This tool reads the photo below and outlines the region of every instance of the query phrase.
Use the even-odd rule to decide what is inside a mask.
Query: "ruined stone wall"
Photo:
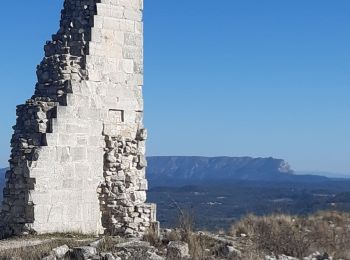
[[[37,69],[38,82],[33,97],[17,109],[17,120],[11,144],[12,151],[3,202],[2,221],[8,233],[36,232],[41,233],[73,231],[87,233],[133,234],[142,233],[155,222],[155,206],[145,204],[147,185],[145,177],[145,142],[147,135],[142,123],[143,113],[142,84],[143,77],[142,0],[65,0],[59,30],[45,46],[45,57]]]
[[[99,93],[100,103],[106,113],[103,122],[103,135],[105,139],[104,174],[104,181],[99,190],[102,215],[102,226],[112,233],[122,233],[131,234],[136,230],[145,231],[155,220],[155,206],[144,204],[146,198],[147,182],[145,178],[146,161],[145,156],[145,141],[147,137],[147,132],[143,127],[143,100],[142,96],[143,74],[143,46],[142,1],[138,0],[129,1],[103,0],[97,4],[97,14],[94,20],[94,27],[91,34],[92,38],[89,47],[89,52],[86,63],[90,85]]]

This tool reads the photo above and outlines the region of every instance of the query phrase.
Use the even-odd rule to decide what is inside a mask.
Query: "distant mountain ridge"
[[[295,174],[289,164],[284,159],[276,159],[271,157],[267,158],[237,157],[211,157],[189,156],[153,156],[147,158],[148,163],[147,172],[147,178],[151,187],[160,186],[168,186],[200,184],[209,184],[215,182],[238,181],[276,182],[312,182],[327,181],[331,179],[324,176],[320,176],[311,174]],[[5,181],[5,174],[7,167],[0,170],[0,200],[2,197],[2,191]]]
[[[318,181],[328,180],[328,178],[322,176],[306,175],[296,175],[288,163],[282,159],[276,159],[271,157],[267,158],[237,157],[208,157],[186,156],[156,156],[148,158],[147,178],[152,186],[159,185],[170,185],[179,182],[185,184],[194,184],[197,182],[224,181],[234,180],[251,181]]]
[[[314,171],[297,171],[296,174],[301,175],[313,175],[324,176],[330,178],[350,179],[350,174],[347,174],[334,172]]]

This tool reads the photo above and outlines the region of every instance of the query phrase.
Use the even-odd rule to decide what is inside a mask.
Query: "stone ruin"
[[[145,203],[146,199],[147,181],[145,177],[145,144],[147,133],[143,126],[143,100],[142,96],[143,74],[143,24],[142,20],[143,0],[65,0],[61,15],[60,28],[45,45],[45,57],[37,68],[37,82],[34,95],[24,104],[17,107],[17,119],[11,143],[12,151],[10,161],[10,168],[7,172],[1,216],[1,224],[2,236],[30,233],[38,234],[60,232],[78,232],[85,233],[138,236],[150,228],[157,228],[155,205]]]

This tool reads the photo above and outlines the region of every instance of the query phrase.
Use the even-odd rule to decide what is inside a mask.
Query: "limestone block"
[[[87,159],[90,163],[92,167],[99,167],[103,162],[103,147],[98,147],[88,146],[87,149]],[[101,175],[102,177],[102,172]]]
[[[123,7],[118,6],[109,7],[112,9],[110,9],[110,13],[111,17],[116,18],[121,18],[123,17],[124,9]]]
[[[139,155],[139,164],[138,164],[140,168],[144,168],[147,167],[147,161],[144,155]]]
[[[134,73],[134,61],[130,59],[122,59],[120,65],[122,70],[126,73],[130,74]]]
[[[98,3],[97,5],[96,3],[97,11],[98,15],[103,16],[111,16],[111,7],[105,4]]]
[[[98,28],[99,27],[95,27],[91,29],[91,42],[97,43],[101,43],[103,38],[102,29]]]
[[[88,146],[93,147],[103,147],[104,145],[104,138],[101,136],[89,136],[88,139]]]
[[[141,60],[143,55],[143,51],[142,49],[135,46],[124,46],[123,51],[123,58],[127,59],[131,59],[135,60],[139,59]]]
[[[62,146],[58,146],[57,148],[56,146],[56,161],[62,164],[65,163],[70,162],[71,160],[71,151],[69,147]]]
[[[134,191],[133,195],[132,193],[132,198],[135,203],[137,204],[141,204],[145,202],[146,200],[146,192],[144,191]]]
[[[133,74],[135,75],[131,75],[131,77],[127,79],[127,85],[130,86],[140,86],[144,85],[143,82],[143,78],[142,74]]]
[[[95,16],[94,19],[94,26],[92,27],[100,29],[104,28],[104,17],[102,16]]]
[[[59,137],[58,133],[46,133],[45,136],[45,142],[47,146],[57,146],[59,142]]]
[[[72,190],[76,188],[77,187],[79,187],[80,181],[76,181],[75,179],[71,178],[66,178],[63,180],[62,187],[63,189]]]
[[[121,24],[123,20],[111,17],[102,17],[103,21],[103,25],[102,27],[103,29],[112,30],[120,30],[121,28]]]
[[[139,182],[139,190],[142,191],[147,191],[148,189],[148,184],[147,180],[143,179]]]
[[[127,19],[134,21],[142,21],[142,12],[138,11],[140,10],[135,10],[127,9],[124,12],[124,17]]]
[[[50,214],[51,205],[50,204],[46,204],[38,203],[34,208],[34,213],[36,221],[37,219],[38,224],[46,224]]]
[[[83,247],[79,247],[73,248],[73,251],[74,259],[80,260],[91,259],[89,258],[97,254],[97,249],[93,247],[90,247],[87,246]]]
[[[86,161],[87,159],[87,148],[85,147],[72,147],[71,149],[70,147],[70,152],[72,161],[76,162],[81,161]]]
[[[101,71],[96,69],[91,69],[93,70],[89,70],[88,75],[90,81],[93,81],[98,82],[102,80],[103,78],[102,73]]]
[[[75,94],[73,96],[73,94],[71,95],[67,95],[67,103],[68,105],[74,107],[72,108],[78,107],[82,107],[89,106],[90,102],[90,98],[88,96]]]
[[[123,46],[123,48],[125,48],[124,44],[125,40],[124,41],[125,34],[124,32],[117,30],[113,30],[113,43],[119,45],[119,46]]]
[[[57,146],[76,146],[77,144],[77,139],[76,135],[65,133],[67,132],[63,132],[63,133],[58,134]],[[70,126],[69,128],[71,128]]]
[[[76,136],[76,142],[78,146],[87,146],[88,144],[88,135],[80,135],[80,134]]]
[[[51,202],[51,193],[50,193],[46,191],[42,192],[36,191],[32,191],[30,194],[30,201],[34,203],[35,204],[45,204],[49,205]]]
[[[36,162],[35,163],[36,166],[37,164],[40,169],[40,163],[43,163],[43,161],[50,160],[52,155],[55,153],[55,147],[47,146],[42,146],[38,149],[39,153],[40,160],[39,160]]]
[[[79,122],[75,123],[67,123],[66,126],[66,131],[64,131],[68,134],[88,134],[88,128],[86,124],[79,124]]]
[[[138,132],[138,138],[140,141],[144,141],[147,140],[148,136],[148,132],[147,129],[142,128],[142,130],[141,128]]]
[[[50,205],[49,210],[47,217],[47,222],[51,222],[55,223],[60,222],[63,218],[64,217],[63,212],[63,202],[62,204]]]
[[[52,255],[53,255],[58,258],[62,258],[68,253],[69,249],[70,248],[66,245],[65,245],[52,249]]]
[[[124,44],[128,46],[141,47],[143,42],[142,34],[132,33],[125,33],[125,39]],[[139,49],[141,49],[140,47]]]

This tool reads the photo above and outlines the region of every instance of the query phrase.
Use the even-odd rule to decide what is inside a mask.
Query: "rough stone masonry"
[[[45,57],[37,68],[37,82],[34,95],[24,104],[17,107],[17,119],[11,143],[12,151],[10,161],[10,169],[6,174],[6,184],[2,206],[1,219],[3,236],[16,234],[66,232],[99,233],[130,235],[138,235],[157,225],[155,214],[155,205],[145,203],[146,199],[147,181],[145,177],[145,142],[148,133],[143,127],[143,100],[142,96],[143,74],[143,24],[142,20],[143,0],[65,0],[61,15],[60,28],[45,45]]]

